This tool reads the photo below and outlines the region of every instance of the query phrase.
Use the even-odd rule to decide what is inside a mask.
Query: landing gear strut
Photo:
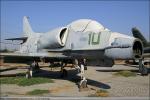
[[[36,72],[38,72],[40,68],[38,62],[35,61],[32,63],[31,64],[29,67],[27,72],[26,73],[26,78],[32,78],[33,76],[33,71]]]
[[[143,59],[139,59],[139,71],[141,74],[142,75],[148,75],[148,69],[145,67]]]
[[[85,77],[82,77],[84,78],[80,81],[79,86],[80,91],[83,89],[89,88],[87,86],[87,81]]]
[[[61,78],[67,77],[68,76],[68,72],[67,71],[64,67],[66,66],[66,62],[64,65],[62,62],[61,67]]]
[[[85,77],[84,76],[85,64],[84,60],[83,60],[78,63],[78,61],[79,60],[75,59],[75,66],[80,74],[80,78],[79,87],[80,90],[83,89],[87,88],[87,81]]]
[[[27,79],[32,78],[33,71],[32,66],[29,66],[29,67],[26,73],[26,78],[29,78]]]
[[[80,67],[81,65],[80,71],[80,75],[81,79],[79,84],[79,88],[82,89],[87,88],[87,81],[85,77],[84,76],[84,65],[81,64]]]

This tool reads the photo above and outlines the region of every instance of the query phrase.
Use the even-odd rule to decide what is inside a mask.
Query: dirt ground
[[[87,78],[88,84],[88,88],[86,91],[82,91],[80,92],[77,84],[77,80],[79,79],[77,72],[74,68],[67,68],[69,77],[65,78],[61,78],[59,72],[60,68],[54,68],[52,71],[50,67],[45,67],[41,68],[42,71],[38,74],[43,77],[47,76],[55,81],[53,82],[55,83],[48,83],[35,85],[29,86],[20,86],[9,84],[1,84],[1,90],[0,92],[1,96],[12,97],[16,96],[19,97],[29,96],[31,95],[26,95],[26,93],[35,89],[45,89],[50,91],[49,93],[41,95],[39,96],[64,97],[87,97],[94,93],[98,90],[100,89],[104,89],[109,92],[108,93],[108,97],[149,97],[149,88],[150,74],[147,76],[142,76],[138,73],[138,69],[137,66],[132,66],[117,64],[119,65],[115,65],[111,68],[112,67],[108,67],[88,66],[88,70],[86,71],[85,72],[85,77]],[[123,70],[128,70],[136,72],[137,76],[133,77],[131,77],[115,76],[113,73],[117,72]],[[19,69],[5,71],[1,72],[1,76],[9,74],[13,74],[22,72],[26,72],[26,69],[22,68],[17,68]],[[2,70],[3,69],[7,67],[1,66]],[[8,65],[7,68],[9,68]]]

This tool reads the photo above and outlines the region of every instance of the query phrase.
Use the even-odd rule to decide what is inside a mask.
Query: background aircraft
[[[28,17],[25,16],[23,19],[23,33],[24,33],[23,37],[17,38],[11,38],[6,40],[22,40],[20,50],[12,54],[13,53],[6,54],[2,53],[1,56],[8,57],[12,57],[16,59],[27,59],[24,61],[31,62],[38,61],[42,59],[45,61],[53,62],[54,61],[60,61],[63,63],[67,63],[69,61],[73,61],[77,60],[77,63],[80,67],[83,62],[84,64],[83,59],[87,59],[87,62],[91,60],[91,59],[95,62],[102,63],[106,66],[113,66],[115,58],[116,59],[139,59],[142,57],[143,51],[143,45],[140,39],[132,37],[116,32],[112,32],[103,26],[99,23],[93,20],[89,19],[81,19],[74,21],[66,26],[57,28],[48,32],[44,33],[35,33],[32,29],[28,21]],[[64,69],[64,67],[62,63],[62,69]]]
[[[149,60],[150,56],[150,42],[146,40],[146,39],[139,30],[135,27],[133,28],[132,29],[132,33],[135,38],[138,38],[142,41],[144,49],[143,58],[143,62],[144,66],[148,66],[144,68],[144,72],[143,69],[139,69],[139,71],[146,75],[147,75],[149,70],[147,69],[150,69],[150,58]],[[135,60],[137,59],[133,60],[133,64],[139,64],[139,60]]]
[[[139,38],[142,42],[144,47],[144,53],[150,53],[150,42],[146,40],[146,39],[139,30],[135,27],[133,28],[132,29],[132,33],[135,38]]]

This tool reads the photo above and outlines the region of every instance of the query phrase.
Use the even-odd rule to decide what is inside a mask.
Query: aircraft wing
[[[7,56],[12,57],[67,57],[65,56],[61,53],[57,53],[54,52],[50,53],[46,53],[48,55],[45,55],[45,53],[4,53],[0,53],[0,56],[5,56],[9,57]]]
[[[5,63],[26,63],[30,62],[34,60],[40,61],[42,61],[40,60],[44,58],[44,61],[48,62],[50,60],[55,59],[56,61],[62,59],[70,59],[70,57],[66,56],[61,53],[58,53],[52,52],[50,53],[0,53],[0,57],[3,58]]]

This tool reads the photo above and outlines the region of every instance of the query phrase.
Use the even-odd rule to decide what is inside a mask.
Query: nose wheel
[[[83,78],[79,83],[79,87],[80,91],[82,89],[88,88],[87,85],[87,81],[85,77],[83,77]]]

